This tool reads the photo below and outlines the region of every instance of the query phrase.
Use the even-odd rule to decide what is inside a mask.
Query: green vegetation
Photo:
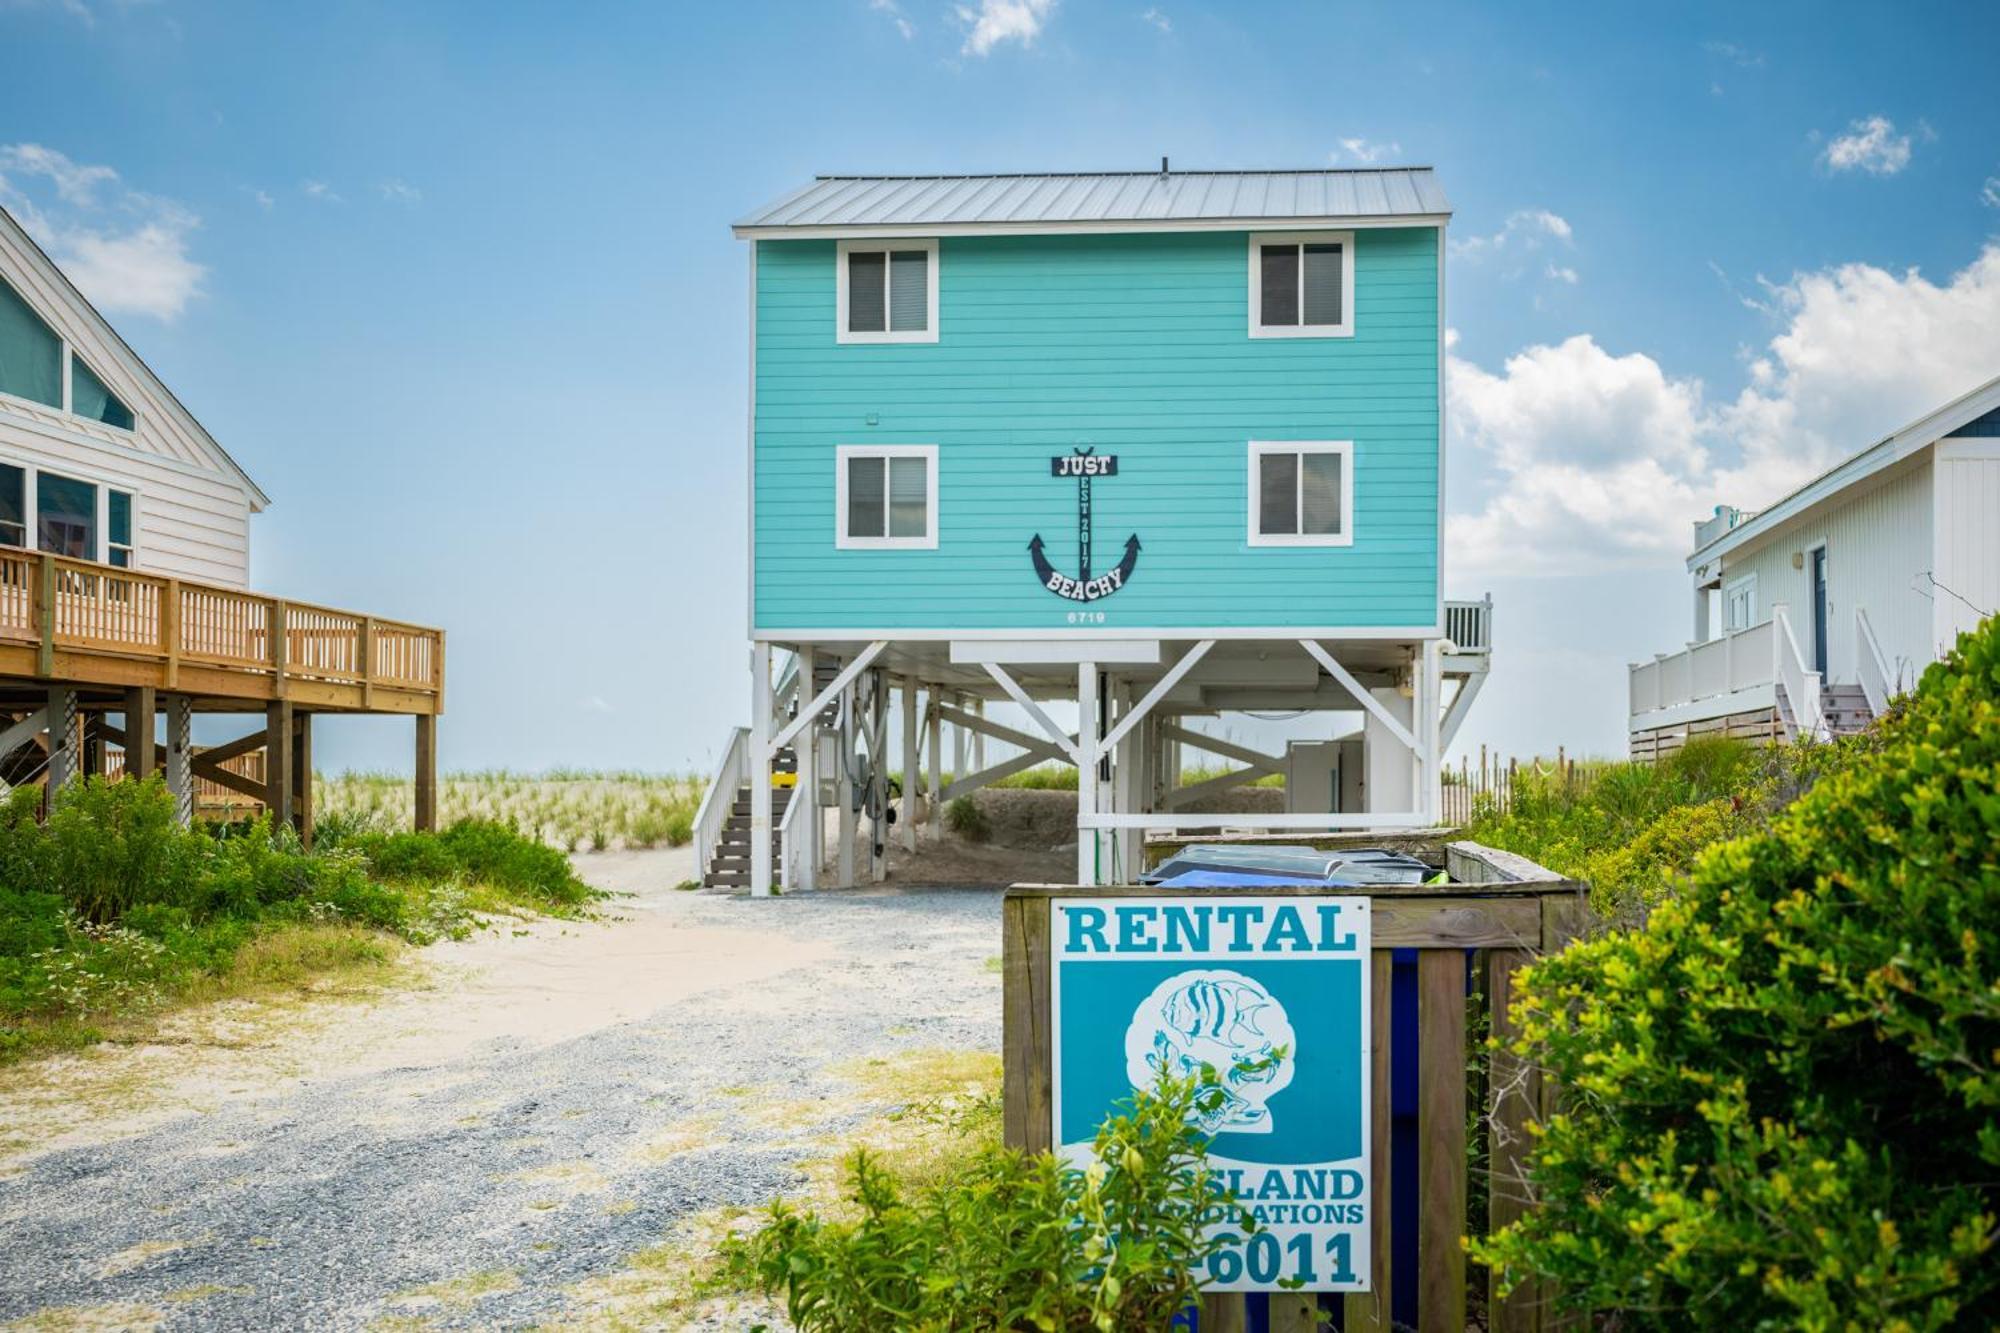
[[[2000,621],[1988,620],[1858,747],[1809,757],[1817,782],[1762,830],[1695,854],[1691,878],[1658,900],[1643,928],[1611,932],[1535,965],[1519,985],[1520,1052],[1558,1082],[1565,1103],[1532,1140],[1531,1181],[1541,1208],[1474,1248],[1507,1282],[1551,1278],[1564,1304],[1613,1313],[1617,1328],[1987,1329],[2000,1322],[2000,1023]],[[1682,851],[1659,837],[1663,860]]]
[[[1052,1154],[1025,1155],[997,1145],[998,1114],[990,1103],[974,1102],[965,1111],[968,1129],[956,1137],[976,1144],[950,1171],[933,1171],[915,1184],[906,1183],[864,1152],[850,1159],[850,1217],[821,1216],[773,1203],[763,1229],[723,1246],[727,1280],[785,1298],[789,1319],[804,1333],[870,1328],[923,1330],[1028,1328],[1089,1331],[1164,1328],[1196,1298],[1198,1273],[1216,1244],[1203,1232],[1207,1221],[1235,1213],[1247,1230],[1252,1224],[1202,1162],[1205,1139],[1189,1124],[1191,1110],[1211,1091],[1191,1080],[1139,1095],[1099,1130],[1087,1169],[1068,1167]]]
[[[39,789],[17,789],[0,804],[0,1058],[102,1040],[107,1028],[156,1013],[170,1003],[302,982],[328,970],[386,964],[399,944],[469,933],[479,911],[517,910],[573,915],[594,897],[560,854],[489,822],[463,821],[439,834],[387,834],[332,820],[314,853],[303,850],[290,830],[258,821],[221,830],[179,828],[161,782],[108,782],[94,778],[64,788],[45,822],[37,820]]]
[[[439,782],[439,813],[443,823],[472,819],[513,826],[535,840],[567,852],[680,845],[690,841],[704,783],[697,777],[613,771],[553,770],[538,775],[499,770],[445,775]],[[336,776],[316,775],[315,789],[322,817],[357,820],[370,828],[407,828],[412,821],[412,780],[393,774],[347,773]]]
[[[991,835],[991,828],[980,808],[969,794],[952,799],[946,804],[942,820],[949,831],[972,842],[985,842]]]
[[[1483,799],[1466,834],[1470,839],[1517,853],[1591,885],[1593,906],[1602,918],[1631,925],[1689,874],[1699,853],[1713,843],[1760,829],[1821,774],[1836,769],[1873,743],[1866,737],[1836,742],[1760,749],[1724,739],[1697,739],[1655,763],[1615,763],[1590,766],[1583,781],[1523,771],[1516,783],[1510,807],[1504,813]]]

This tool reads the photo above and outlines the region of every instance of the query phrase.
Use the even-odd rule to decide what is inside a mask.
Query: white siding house
[[[10,215],[0,209],[0,543],[239,588],[248,586],[250,516],[267,505],[267,497],[88,303]]]
[[[1694,597],[1692,637],[1682,649],[1630,667],[1630,744],[1635,758],[1675,749],[1689,735],[1726,734],[1753,738],[1834,733],[1862,726],[1968,630],[2000,606],[2000,379],[1996,379],[1872,445],[1758,514],[1724,508],[1696,527],[1695,548],[1687,560]]]

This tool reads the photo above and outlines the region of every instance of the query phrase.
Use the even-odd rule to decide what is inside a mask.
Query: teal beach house
[[[732,735],[701,823],[712,879],[765,887],[875,877],[889,835],[913,846],[946,800],[1036,762],[1078,765],[1078,882],[1130,879],[1143,829],[1386,829],[1434,822],[1439,755],[1485,677],[1491,607],[1442,600],[1443,254],[1449,207],[1431,171],[1160,172],[938,177],[821,177],[737,223],[750,251],[749,596],[754,681],[752,726]],[[1197,736],[1188,718],[1273,709],[1309,713],[1326,725],[1274,755]],[[1277,770],[1289,776],[1284,814],[1195,816],[1186,804]],[[1236,771],[1197,787],[1179,782],[1181,752],[1195,748],[1236,762]],[[888,798],[889,773],[903,774],[899,804]],[[986,705],[1014,703],[1006,725]]]

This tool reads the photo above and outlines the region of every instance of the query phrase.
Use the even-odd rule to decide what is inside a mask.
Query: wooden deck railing
[[[37,675],[55,677],[57,652],[150,662],[160,667],[160,686],[180,689],[183,669],[257,679],[260,692],[283,698],[287,682],[304,681],[347,687],[341,706],[372,707],[376,689],[397,692],[397,711],[409,711],[410,696],[427,696],[430,712],[442,705],[444,656],[442,631],[238,590],[21,549],[0,548],[0,643],[37,646]]]

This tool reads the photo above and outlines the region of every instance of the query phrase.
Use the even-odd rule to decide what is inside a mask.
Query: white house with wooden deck
[[[1759,513],[1724,507],[1695,527],[1694,549],[1687,559],[1693,594],[1693,633],[1684,648],[1629,667],[1631,754],[1644,759],[1677,748],[1687,737],[1712,734],[1761,739],[1807,735],[1823,738],[1862,727],[1979,621],[2000,607],[2000,378],[1996,378],[1864,449]]]
[[[435,722],[443,701],[443,635],[435,630],[249,591],[250,525],[268,498],[4,209],[0,209],[0,781],[58,786],[84,772],[164,773],[188,817],[197,779],[262,802],[311,834],[311,720],[319,713],[397,713],[415,716],[419,825],[435,822]],[[190,739],[195,712],[259,714],[257,727],[232,742],[197,752]],[[160,711],[168,720],[163,744],[156,728]]]

